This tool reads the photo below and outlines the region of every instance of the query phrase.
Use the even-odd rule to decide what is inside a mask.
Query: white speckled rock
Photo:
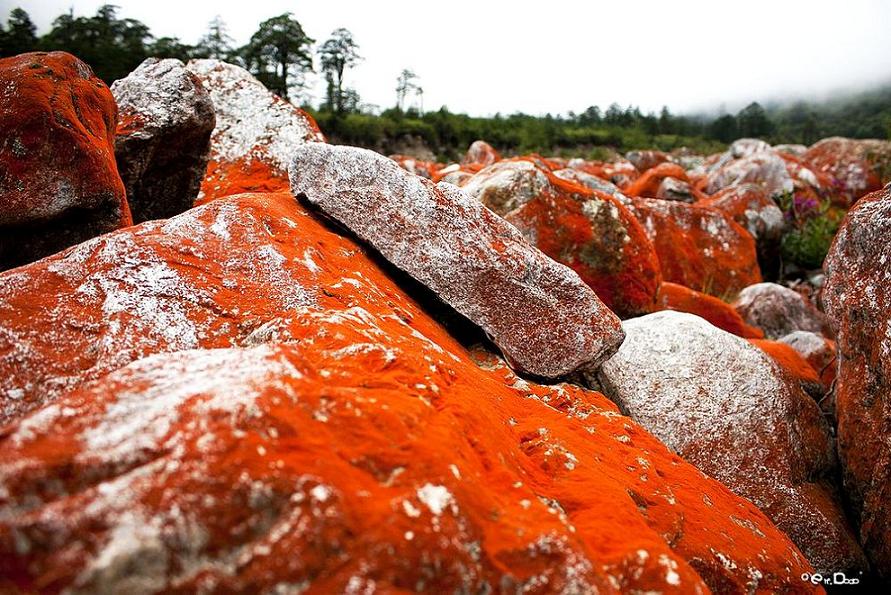
[[[696,198],[694,194],[691,185],[687,182],[670,176],[663,179],[658,188],[656,194],[656,198],[666,200],[672,200],[691,203],[695,202]]]
[[[767,150],[760,152],[748,153],[741,157],[730,160],[724,165],[708,174],[705,189],[707,193],[712,194],[722,189],[736,184],[753,183],[760,185],[771,196],[778,195],[792,191],[794,186],[793,181],[787,170],[784,160],[768,146]]]
[[[781,144],[772,146],[774,150],[780,153],[784,153],[796,157],[800,157],[804,155],[807,150],[807,146],[800,144]]]
[[[835,393],[831,390],[836,377],[837,353],[835,341],[826,338],[820,334],[808,331],[795,331],[776,340],[788,345],[804,358],[811,367],[819,374],[822,385],[822,394],[818,401],[822,410],[833,420],[835,419]]]
[[[547,176],[533,162],[521,160],[500,161],[482,169],[461,185],[464,192],[498,214],[503,215],[521,206],[536,197],[549,187]]]
[[[501,156],[493,147],[483,140],[476,140],[470,146],[462,162],[464,165],[471,164],[482,166],[488,166],[500,160]]]
[[[171,217],[192,207],[206,170],[211,133],[215,125],[214,109],[209,95],[195,75],[189,72],[180,60],[148,58],[126,77],[113,83],[111,89],[119,108],[115,147],[115,154],[119,172],[124,182],[134,222]]]
[[[873,564],[886,581],[891,581],[891,507],[888,499],[891,492],[891,443],[888,436],[891,423],[891,242],[891,185],[882,190],[861,198],[848,214],[837,235],[824,263],[826,277],[822,295],[823,304],[836,332],[839,364],[835,395],[838,424],[838,449],[844,474],[845,488],[859,524],[862,542]]]
[[[185,67],[198,76],[211,97],[216,115],[216,125],[211,138],[210,163],[201,195],[220,196],[227,194],[229,169],[241,169],[243,175],[255,175],[258,168],[264,170],[264,177],[280,176],[284,183],[280,190],[287,187],[287,169],[295,149],[306,142],[324,142],[325,138],[311,117],[302,110],[272,93],[245,69],[222,61],[211,59],[196,59],[189,62]],[[251,190],[255,188],[242,188],[237,191]]]
[[[519,231],[450,183],[436,185],[402,170],[391,160],[364,149],[315,144],[299,147],[290,170],[293,194],[304,197],[376,248],[385,258],[430,288],[454,309],[484,329],[518,370],[552,379],[579,370],[592,369],[616,350],[623,337],[619,320],[571,269],[555,262],[527,243]]]
[[[615,356],[603,364],[596,375],[602,389],[621,409],[693,464],[759,506],[780,528],[787,532],[818,570],[864,569],[864,558],[827,481],[832,472],[833,454],[828,429],[815,402],[790,381],[766,354],[742,339],[714,327],[699,317],[667,310],[624,322],[627,338]]]
[[[831,334],[826,317],[803,296],[796,291],[778,284],[765,282],[752,285],[742,289],[733,305],[734,309],[740,314],[747,323],[762,329],[767,339],[778,339],[795,331],[808,331],[825,335]]]

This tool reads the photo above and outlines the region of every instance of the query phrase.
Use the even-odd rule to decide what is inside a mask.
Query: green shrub
[[[798,226],[794,227],[783,236],[781,247],[783,262],[792,263],[804,269],[814,269],[822,267],[823,262],[839,226],[839,219],[832,210],[818,216],[805,220]]]

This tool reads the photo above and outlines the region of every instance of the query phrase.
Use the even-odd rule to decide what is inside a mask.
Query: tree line
[[[420,76],[406,68],[397,76],[394,106],[382,111],[361,103],[359,92],[348,84],[349,71],[361,61],[360,46],[346,28],[335,29],[327,40],[316,44],[291,12],[264,20],[246,44],[237,47],[221,17],[214,17],[199,40],[192,45],[174,37],[155,37],[142,21],[120,17],[116,5],[103,5],[91,16],[75,16],[71,11],[55,18],[49,31],[39,37],[27,11],[17,7],[10,12],[6,25],[0,24],[0,57],[38,50],[65,50],[86,61],[107,84],[124,77],[148,56],[186,60],[194,58],[215,58],[242,65],[276,93],[310,109],[331,140],[372,147],[384,151],[398,150],[405,139],[414,139],[431,148],[440,158],[454,158],[475,138],[484,138],[503,151],[598,156],[606,146],[621,150],[656,147],[667,151],[683,146],[699,151],[712,151],[740,137],[759,137],[774,142],[809,144],[820,138],[833,135],[891,138],[891,86],[827,103],[800,102],[763,106],[755,101],[734,114],[711,115],[673,115],[666,106],[658,113],[643,113],[638,107],[612,104],[604,111],[594,105],[578,113],[537,116],[518,114],[477,117],[451,113],[446,107],[425,114]],[[325,97],[318,107],[309,106],[304,93],[308,74],[315,72],[317,63],[325,82]]]

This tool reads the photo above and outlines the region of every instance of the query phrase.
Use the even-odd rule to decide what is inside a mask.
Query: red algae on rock
[[[823,304],[835,331],[838,350],[838,363],[835,395],[839,454],[842,464],[845,490],[852,505],[863,545],[874,567],[885,580],[891,580],[891,510],[887,497],[891,491],[891,446],[888,441],[888,429],[891,422],[891,243],[891,186],[863,197],[848,213],[825,259],[826,280],[822,294]]]
[[[629,209],[637,217],[656,249],[664,280],[682,285],[698,291],[725,298],[733,296],[744,287],[762,281],[754,240],[750,234],[725,214],[715,209],[697,205],[657,199],[634,198]]]
[[[572,268],[609,308],[622,317],[644,314],[654,310],[656,294],[661,280],[661,271],[655,249],[638,221],[619,200],[603,192],[589,189],[546,172],[549,183],[537,196],[505,215],[505,219],[519,229],[528,240],[550,257]]]
[[[212,100],[217,121],[211,139],[209,162],[197,203],[202,204],[217,197],[246,192],[274,192],[288,189],[288,167],[294,151],[303,144],[309,142],[324,142],[325,138],[310,115],[266,89],[257,79],[241,67],[218,60],[208,59],[196,59],[189,62],[186,68],[200,79]]]
[[[0,60],[0,136],[3,140],[0,159],[0,270],[33,261],[93,237],[132,223],[123,185],[115,163],[114,140],[117,107],[109,89],[84,62],[65,52],[34,52]]]
[[[740,337],[759,339],[764,337],[763,331],[747,324],[731,305],[717,298],[671,282],[663,282],[660,287],[657,299],[657,309],[664,310],[672,310],[697,315],[718,328]]]
[[[798,550],[758,509],[680,459],[598,393],[569,385],[546,386],[522,380],[490,354],[467,351],[376,265],[372,254],[318,221],[287,193],[229,196],[165,221],[116,232],[1,276],[0,336],[8,347],[0,358],[3,409],[13,421],[0,430],[0,590],[162,591],[415,590],[442,591],[615,592],[807,592],[799,576],[813,570]],[[12,400],[28,406],[10,410]]]

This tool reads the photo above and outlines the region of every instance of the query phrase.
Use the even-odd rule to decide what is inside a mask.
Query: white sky
[[[192,44],[205,32],[208,21],[216,14],[222,15],[238,45],[246,42],[262,20],[291,10],[310,36],[321,42],[337,27],[350,28],[366,60],[348,76],[347,83],[357,88],[364,102],[386,107],[395,103],[395,79],[402,68],[411,68],[420,76],[427,111],[445,104],[451,110],[478,115],[522,111],[535,114],[581,111],[589,105],[633,104],[655,112],[665,103],[675,112],[722,107],[734,110],[748,101],[790,96],[817,98],[833,91],[891,81],[891,1],[881,0],[697,0],[577,1],[555,0],[532,3],[474,0],[450,0],[446,2],[345,0],[280,1],[113,0],[121,8],[119,16],[139,19],[148,25],[156,37],[177,36]],[[17,5],[27,10],[43,34],[55,16],[73,7],[75,15],[92,15],[102,0],[0,0],[2,19]],[[314,96],[320,99],[323,87],[317,83]]]

